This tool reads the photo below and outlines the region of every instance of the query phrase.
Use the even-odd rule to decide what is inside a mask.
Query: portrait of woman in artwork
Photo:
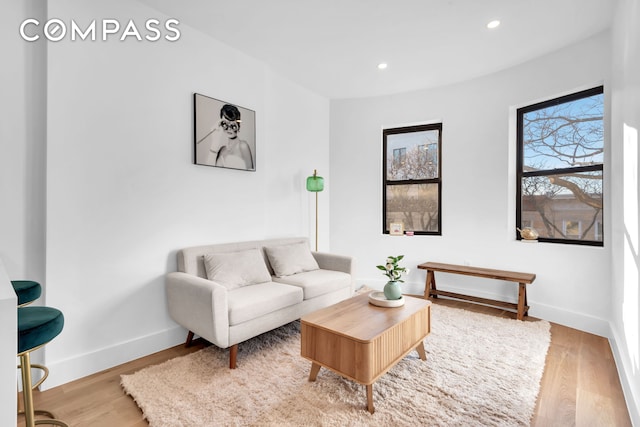
[[[255,112],[197,94],[196,93],[194,98],[195,112],[195,163],[197,164],[235,169],[255,171]]]

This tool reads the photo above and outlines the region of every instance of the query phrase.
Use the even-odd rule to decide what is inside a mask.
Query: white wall
[[[333,250],[352,254],[358,259],[358,281],[380,289],[386,278],[374,267],[390,255],[405,254],[404,265],[412,269],[404,286],[408,293],[421,293],[424,288],[425,271],[416,269],[417,264],[427,261],[436,261],[536,273],[538,278],[528,289],[532,315],[602,335],[607,335],[610,315],[610,289],[605,284],[610,281],[610,240],[606,239],[604,248],[544,243],[532,244],[515,241],[515,132],[511,127],[515,107],[604,83],[608,98],[610,35],[605,33],[578,44],[513,68],[478,79],[446,87],[370,99],[335,100],[331,102],[331,173],[334,184],[331,203],[331,238]],[[442,120],[442,236],[397,237],[382,234],[382,151],[381,128],[433,120]],[[477,295],[516,300],[515,287],[511,284],[454,276],[439,275],[439,287]],[[609,210],[605,208],[606,229],[611,229]],[[607,187],[606,206],[612,203]]]
[[[46,76],[46,88],[37,93],[46,103],[47,126],[42,122],[28,122],[24,112],[18,112],[12,137],[17,146],[8,151],[5,174],[18,178],[19,190],[2,189],[3,200],[24,205],[30,192],[25,188],[37,173],[27,164],[25,150],[35,148],[27,134],[32,126],[46,131],[46,150],[36,150],[37,161],[46,164],[46,192],[43,184],[39,203],[46,206],[46,214],[41,214],[39,226],[46,229],[46,304],[60,308],[65,316],[65,330],[44,349],[51,376],[43,386],[48,388],[184,341],[185,332],[168,317],[164,289],[164,274],[175,269],[175,252],[183,246],[280,236],[311,235],[314,211],[311,196],[304,190],[304,178],[316,168],[330,181],[328,143],[329,101],[276,75],[264,65],[181,23],[181,39],[175,43],[108,40],[48,42],[39,57],[47,60],[41,75]],[[192,95],[195,91],[257,111],[257,172],[248,172],[192,165],[193,124]],[[77,0],[49,2],[48,16],[83,23],[106,18],[143,23],[149,18],[169,19],[135,1],[89,2]],[[27,272],[31,259],[24,255],[29,229],[23,209],[1,223],[15,235],[16,246],[1,244],[10,262],[10,274]],[[1,105],[9,111],[14,104],[24,110],[24,87],[29,86],[31,65],[18,58],[12,68],[16,75],[27,74],[10,102]],[[321,239],[320,249],[328,249],[328,192],[327,188]],[[8,25],[16,31],[26,13],[16,4],[16,14]],[[30,48],[26,41],[14,40],[10,46],[20,53]]]
[[[638,166],[640,162],[639,140],[640,120],[640,0],[622,0],[619,4],[613,27],[612,124],[612,160],[613,198],[619,203],[613,204],[612,215],[613,220],[612,259],[612,301],[611,340],[618,368],[623,378],[629,378],[623,384],[634,425],[640,425],[640,297],[639,290],[640,284],[640,260],[639,187]]]
[[[267,72],[265,97],[270,101],[269,108],[265,109],[267,125],[264,130],[266,140],[275,142],[273,149],[266,150],[263,156],[269,167],[269,183],[265,196],[268,206],[264,213],[267,224],[268,235],[275,236],[290,234],[292,229],[299,230],[301,235],[309,236],[311,246],[315,247],[315,193],[306,192],[306,178],[312,174],[315,168],[325,179],[325,188],[318,196],[319,211],[318,215],[319,229],[318,250],[329,251],[329,197],[331,186],[331,178],[329,174],[329,114],[328,101],[314,96],[310,96],[306,89],[293,85],[287,80],[272,72]],[[308,211],[308,215],[300,214]]]
[[[46,107],[45,77],[46,43],[27,43],[19,37],[19,24],[28,17],[40,19],[46,15],[46,2],[35,0],[11,0],[3,4],[0,16],[0,47],[3,57],[3,65],[0,69],[0,80],[2,87],[0,105],[0,145],[2,154],[0,158],[0,195],[2,195],[3,207],[0,211],[0,257],[4,260],[10,279],[29,279],[39,281],[44,281],[45,235],[44,229],[45,197],[45,162],[46,144],[45,139]]]

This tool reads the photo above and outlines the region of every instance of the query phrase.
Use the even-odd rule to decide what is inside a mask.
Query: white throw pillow
[[[216,282],[224,286],[230,290],[244,286],[267,282],[271,281],[271,276],[268,270],[263,257],[258,249],[251,249],[242,251],[225,253],[212,253],[204,255],[204,264],[208,279]]]
[[[319,267],[309,248],[306,243],[301,243],[273,246],[264,248],[270,263],[277,277],[282,277],[291,275],[302,272],[309,271],[318,270]]]

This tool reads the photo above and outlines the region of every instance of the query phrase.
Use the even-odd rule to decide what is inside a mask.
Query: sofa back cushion
[[[318,270],[319,266],[312,254],[307,243],[301,242],[283,245],[271,246],[265,246],[264,250],[276,277],[284,277],[303,272]]]
[[[223,253],[212,253],[204,255],[204,263],[208,279],[216,282],[224,286],[230,290],[235,288],[267,282],[271,282],[271,276],[268,270],[263,257],[258,249],[250,249],[242,251]]]
[[[269,263],[263,250],[263,246],[271,246],[286,245],[294,243],[303,243],[308,246],[308,239],[305,237],[292,237],[290,238],[281,238],[239,242],[214,244],[208,245],[189,247],[182,249],[177,252],[177,269],[178,271],[190,274],[206,279],[207,275],[204,263],[204,255],[212,253],[223,253],[236,252],[251,249],[257,249],[261,252],[271,274],[275,274]]]

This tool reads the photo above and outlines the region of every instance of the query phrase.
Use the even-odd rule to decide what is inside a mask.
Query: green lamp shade
[[[307,178],[306,183],[306,189],[311,192],[319,192],[323,191],[324,185],[324,179],[321,177],[314,174],[314,176],[311,176]]]

